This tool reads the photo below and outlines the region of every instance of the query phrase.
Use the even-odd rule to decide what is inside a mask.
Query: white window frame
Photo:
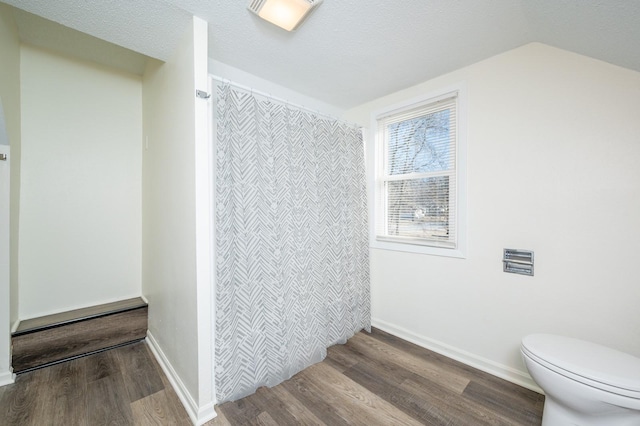
[[[367,163],[374,166],[369,168],[369,179],[370,205],[370,247],[380,249],[459,258],[466,258],[467,246],[467,185],[466,170],[467,166],[466,109],[466,86],[463,82],[458,84],[428,93],[384,108],[373,112],[371,116],[371,142],[367,148]],[[456,113],[457,117],[456,148],[456,179],[457,183],[455,217],[457,236],[456,243],[454,248],[440,246],[436,243],[431,243],[427,241],[417,241],[408,239],[403,241],[401,237],[386,237],[377,235],[376,226],[377,220],[386,214],[384,201],[385,193],[383,187],[384,162],[386,155],[383,135],[379,133],[378,120],[383,117],[396,114],[443,99],[453,94],[457,95]]]

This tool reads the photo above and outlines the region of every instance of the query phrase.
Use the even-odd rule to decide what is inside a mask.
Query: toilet
[[[522,341],[521,351],[527,368],[531,376],[546,394],[542,422],[542,426],[593,426],[640,426],[640,358],[593,343],[572,338],[548,334],[534,334],[525,337]]]

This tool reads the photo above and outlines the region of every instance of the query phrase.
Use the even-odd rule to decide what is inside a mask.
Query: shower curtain
[[[361,129],[225,84],[217,86],[216,122],[217,126],[215,231],[216,235],[216,320],[215,377],[218,402],[242,398],[262,386],[274,386],[310,365],[325,359],[327,346],[343,342],[363,328],[370,331],[370,303],[366,187]]]

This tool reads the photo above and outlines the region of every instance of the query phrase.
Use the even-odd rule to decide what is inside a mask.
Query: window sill
[[[460,258],[465,259],[466,255],[465,251],[458,248],[455,249],[422,245],[416,244],[405,243],[385,241],[378,240],[374,238],[370,243],[370,248],[384,250],[397,251],[404,252],[427,255],[432,255],[445,257]]]

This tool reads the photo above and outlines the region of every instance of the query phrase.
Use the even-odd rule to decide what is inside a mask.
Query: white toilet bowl
[[[624,353],[592,343],[576,339],[546,334],[535,334],[524,337],[521,349],[525,363],[531,376],[546,394],[542,426],[595,426],[640,426],[640,359]]]

